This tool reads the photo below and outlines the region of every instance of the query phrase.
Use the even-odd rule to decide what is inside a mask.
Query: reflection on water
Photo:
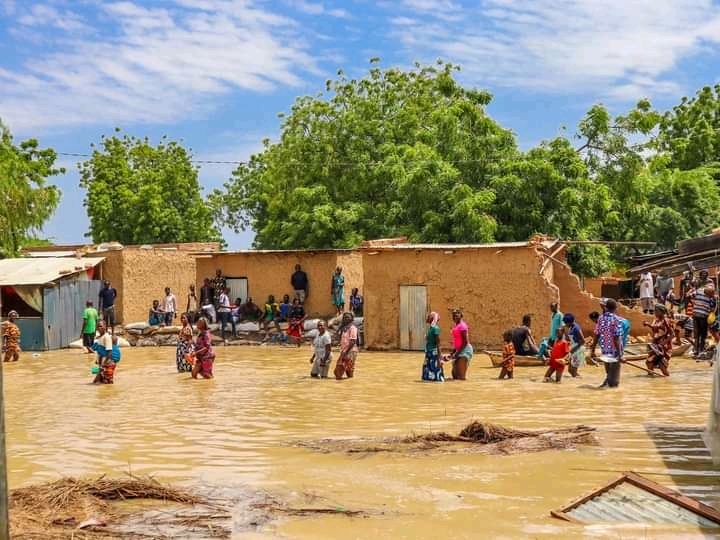
[[[190,482],[239,490],[249,486],[289,496],[311,494],[340,507],[372,510],[383,515],[359,520],[333,516],[283,520],[254,533],[252,538],[501,538],[654,537],[704,537],[696,530],[606,525],[574,526],[549,517],[549,511],[614,478],[620,471],[631,470],[720,507],[720,471],[714,470],[700,439],[710,396],[711,369],[686,359],[674,360],[671,379],[649,379],[640,371],[625,368],[619,390],[594,390],[603,378],[599,368],[585,368],[582,380],[565,379],[561,385],[541,383],[542,368],[518,368],[514,381],[497,381],[486,357],[475,357],[466,382],[419,383],[421,355],[405,353],[361,353],[355,380],[347,381],[309,379],[310,348],[219,347],[215,381],[195,381],[174,372],[174,348],[126,349],[113,386],[91,386],[90,359],[76,351],[48,353],[5,367],[10,486],[39,482],[65,475],[120,474],[128,470],[176,482]],[[600,446],[571,451],[505,456],[469,454],[404,456],[395,454],[351,455],[322,454],[291,446],[293,440],[338,437],[403,435],[434,430],[455,432],[475,418],[521,429],[584,424],[599,427]]]

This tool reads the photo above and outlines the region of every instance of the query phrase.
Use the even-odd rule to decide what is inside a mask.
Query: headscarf
[[[19,318],[19,315],[17,311],[13,310],[11,310],[8,314],[8,319],[15,319]]]
[[[573,314],[571,313],[566,313],[563,317],[563,323],[566,324],[572,324],[575,322],[575,318]]]
[[[440,318],[438,313],[433,311],[433,312],[430,313],[431,321],[431,326],[437,326]]]
[[[351,311],[347,311],[343,313],[341,319],[341,323],[338,329],[338,335],[345,331],[346,328],[353,324],[354,320],[354,315]]]
[[[654,309],[654,311],[658,311],[664,314],[665,316],[668,312],[668,311],[665,305],[661,304],[657,303],[659,304],[655,304]]]

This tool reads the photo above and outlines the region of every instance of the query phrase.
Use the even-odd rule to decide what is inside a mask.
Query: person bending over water
[[[196,346],[194,355],[195,359],[191,374],[193,379],[197,379],[199,375],[206,379],[213,379],[213,368],[215,356],[211,341],[211,336],[208,330],[208,325],[206,319],[202,318],[197,322],[197,327],[199,334],[196,340]]]
[[[561,383],[563,372],[570,359],[570,346],[565,338],[564,329],[561,327],[557,329],[550,355],[549,367],[545,374],[544,382],[552,382],[551,376],[555,373],[555,383]]]
[[[113,358],[113,336],[107,332],[107,327],[105,322],[100,320],[97,325],[98,336],[93,346],[93,348],[97,354],[97,361],[98,371],[93,382],[95,384],[114,384],[114,376],[116,364]]]
[[[522,325],[517,327],[512,330],[513,339],[513,343],[517,355],[524,356],[533,356],[538,355],[539,351],[531,331],[531,316],[527,314],[522,317]],[[554,340],[554,335],[549,337]]]
[[[445,361],[453,361],[452,372],[452,378],[458,380],[466,380],[466,376],[468,367],[473,355],[473,348],[469,341],[469,329],[467,324],[463,319],[463,314],[461,310],[455,309],[451,315],[455,324],[451,332],[453,339],[453,350],[451,354],[445,357]]]
[[[662,304],[656,304],[654,310],[655,319],[650,323],[644,321],[642,326],[650,326],[652,333],[652,342],[648,347],[648,357],[646,363],[647,369],[653,372],[657,367],[665,376],[669,376],[669,364],[672,348],[673,328],[673,324],[667,316],[667,308]],[[649,372],[647,376],[652,376]]]
[[[440,350],[440,339],[439,314],[436,312],[431,312],[428,316],[426,321],[429,325],[426,336],[425,351],[425,355],[422,372],[422,380],[426,381],[441,382],[445,380],[441,359]]]

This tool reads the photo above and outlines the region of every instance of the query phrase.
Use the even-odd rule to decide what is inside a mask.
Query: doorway
[[[425,343],[425,323],[427,315],[427,291],[426,286],[408,285],[402,285],[400,289],[400,350],[423,350]]]

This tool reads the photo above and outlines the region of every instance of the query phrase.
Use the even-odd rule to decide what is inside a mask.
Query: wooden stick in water
[[[655,372],[650,370],[646,368],[633,363],[632,361],[628,360],[624,360],[623,364],[624,363],[631,366],[646,372],[647,373],[652,375],[661,377],[665,377],[665,375],[664,374]]]

